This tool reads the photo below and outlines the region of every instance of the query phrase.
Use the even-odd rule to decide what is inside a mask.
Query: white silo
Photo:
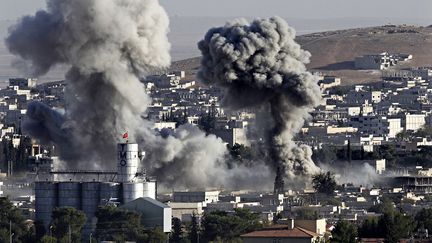
[[[140,160],[139,152],[138,148],[138,144],[126,143],[119,143],[118,146],[117,158],[118,160],[117,165],[118,171],[117,178],[118,182],[124,183],[127,182],[134,182],[138,171],[138,167]]]
[[[157,184],[155,180],[145,180],[147,181],[142,184],[144,184],[143,187],[144,188],[143,197],[149,197],[156,200],[157,188]]]
[[[136,199],[144,196],[144,183],[142,182],[138,182],[140,183],[123,183],[123,203],[126,203],[132,201]]]
[[[123,195],[123,203],[127,203],[136,199],[144,196],[144,186],[146,182],[137,174],[141,158],[139,149],[138,144],[130,143],[119,143],[118,146],[118,160],[117,164],[118,170],[117,178],[118,182],[122,183]]]

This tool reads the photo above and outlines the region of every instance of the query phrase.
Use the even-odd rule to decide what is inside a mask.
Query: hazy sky
[[[187,16],[213,16],[217,17],[224,16],[266,16],[277,15],[285,17],[311,19],[356,17],[377,18],[381,17],[411,19],[432,19],[432,0],[329,0],[161,0],[161,2],[166,8],[170,15]],[[24,14],[28,14],[32,13],[36,10],[44,7],[45,0],[0,0],[0,19],[14,19]]]

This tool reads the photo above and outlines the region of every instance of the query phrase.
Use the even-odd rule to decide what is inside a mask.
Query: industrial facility
[[[43,223],[44,227],[49,230],[52,212],[54,208],[68,206],[81,210],[86,214],[87,222],[83,230],[83,235],[89,235],[95,228],[97,220],[95,216],[98,206],[102,205],[113,204],[122,205],[142,197],[156,199],[157,187],[156,180],[152,180],[146,175],[145,171],[139,168],[140,162],[145,158],[145,153],[139,150],[138,144],[132,143],[118,143],[117,160],[117,171],[39,171],[40,177],[35,183],[35,201],[36,221]]]

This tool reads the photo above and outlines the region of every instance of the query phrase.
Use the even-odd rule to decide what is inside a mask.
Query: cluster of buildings
[[[407,61],[412,60],[413,56],[410,54],[400,54],[402,53],[395,54],[391,54],[387,52],[384,52],[379,54],[365,55],[364,56],[355,58],[354,65],[356,69],[363,70],[384,70],[388,69],[393,66],[397,65],[399,62],[403,62]]]
[[[378,146],[386,144],[395,145],[398,150],[405,151],[412,151],[421,146],[432,146],[431,140],[429,136],[401,139],[403,134],[407,133],[415,135],[418,130],[425,130],[432,126],[431,106],[432,100],[432,90],[429,81],[429,73],[431,69],[423,68],[410,70],[403,73],[385,73],[382,82],[370,85],[359,85],[339,87],[340,79],[335,77],[323,77],[322,85],[323,95],[322,104],[312,113],[313,119],[303,127],[303,131],[307,135],[308,142],[318,150],[323,144],[330,145],[343,146],[350,142],[351,146],[360,147],[366,151],[371,152]],[[419,70],[425,75],[413,76]],[[411,75],[403,75],[410,71]]]
[[[144,81],[150,96],[152,97],[153,102],[148,109],[148,117],[155,121],[155,129],[174,129],[179,125],[187,123],[193,125],[199,125],[206,123],[209,131],[219,137],[229,145],[241,144],[248,145],[250,140],[246,138],[249,122],[255,117],[253,113],[247,111],[236,113],[227,111],[220,107],[220,102],[223,92],[219,88],[211,87],[205,87],[197,83],[193,80],[188,80],[185,75],[184,71],[167,74],[148,76]]]
[[[313,190],[287,191],[283,194],[249,191],[175,191],[167,194],[157,193],[157,182],[148,175],[139,166],[145,157],[136,144],[124,143],[118,145],[117,167],[110,171],[59,171],[54,169],[57,158],[51,155],[49,149],[32,140],[28,160],[31,179],[12,179],[14,168],[13,161],[7,161],[0,175],[0,193],[21,190],[22,194],[13,198],[13,202],[23,210],[29,218],[42,222],[45,228],[49,229],[52,210],[56,207],[69,206],[82,210],[88,218],[83,233],[86,237],[96,228],[95,214],[98,206],[113,204],[123,208],[141,212],[146,227],[161,227],[165,233],[171,232],[171,218],[175,217],[185,222],[191,221],[193,215],[200,218],[204,212],[220,211],[231,212],[238,208],[245,208],[259,214],[263,222],[276,222],[272,227],[242,235],[243,242],[270,242],[262,240],[277,239],[271,242],[313,242],[330,237],[333,226],[339,220],[346,220],[358,223],[370,217],[380,216],[372,208],[382,202],[384,197],[401,198],[400,206],[408,213],[414,214],[420,210],[431,206],[432,202],[427,199],[432,190],[432,170],[418,166],[414,168],[389,167],[384,158],[348,162],[357,164],[368,163],[374,168],[374,175],[389,183],[385,185],[360,185],[346,184],[331,197],[317,193]],[[322,75],[319,83],[324,95],[321,103],[312,114],[312,118],[302,129],[301,142],[310,145],[316,152],[326,147],[345,148],[371,154],[384,145],[390,145],[399,153],[409,153],[432,145],[432,132],[426,132],[432,125],[432,68],[422,67],[398,71],[382,71],[382,82],[374,84],[347,86],[341,86],[341,78]],[[220,107],[223,91],[217,88],[204,86],[188,78],[184,71],[166,74],[152,75],[142,80],[153,100],[148,109],[148,118],[155,121],[154,130],[175,129],[182,124],[200,125],[208,132],[214,134],[231,146],[238,144],[250,146],[254,138],[249,137],[255,117],[254,111],[233,112]],[[35,99],[57,109],[64,109],[64,91],[66,84],[62,81],[37,85],[34,79],[11,79],[8,86],[0,91],[0,140],[18,148],[22,142],[21,124],[25,121],[27,103]],[[356,68],[386,70],[398,62],[411,59],[412,55],[382,53],[378,55],[371,55],[356,59]],[[315,218],[305,218],[303,213],[312,211]]]

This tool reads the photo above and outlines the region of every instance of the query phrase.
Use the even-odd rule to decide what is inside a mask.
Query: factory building
[[[171,226],[172,216],[172,211],[171,207],[156,200],[151,198],[146,197],[142,197],[132,201],[120,206],[120,208],[134,211],[139,213],[141,217],[141,223],[144,227],[148,229],[152,229],[158,227],[164,232],[167,233],[171,232],[172,228]]]
[[[52,171],[48,173],[57,175],[51,177],[41,176],[46,181],[35,181],[35,197],[36,221],[43,223],[43,224],[48,231],[50,225],[53,208],[69,206],[81,210],[86,214],[87,222],[83,230],[83,235],[89,235],[96,227],[96,219],[95,214],[99,205],[116,204],[122,205],[139,198],[144,197],[156,199],[157,188],[156,181],[148,178],[145,173],[139,171],[139,165],[145,154],[138,149],[138,144],[128,143],[118,144],[117,163],[117,171]]]

